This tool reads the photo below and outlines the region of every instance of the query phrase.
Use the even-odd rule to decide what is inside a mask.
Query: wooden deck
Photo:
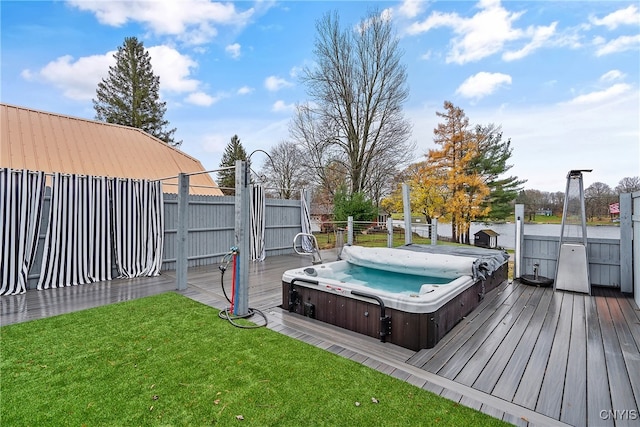
[[[263,311],[269,319],[268,328],[348,358],[410,383],[517,425],[640,426],[640,312],[632,299],[612,290],[595,288],[593,297],[527,286],[517,282],[505,283],[487,295],[481,305],[461,322],[435,348],[415,352],[293,314],[279,308],[281,301],[281,277],[284,270],[311,264],[308,258],[290,255],[269,258],[264,262],[251,264],[250,271],[249,305]],[[158,277],[121,280],[43,291],[29,291],[24,295],[0,297],[0,325],[11,324],[175,290],[175,272],[164,272]],[[220,287],[220,270],[215,265],[188,269],[188,290],[180,292],[190,298],[219,309],[229,306]],[[325,261],[333,260],[325,254]]]

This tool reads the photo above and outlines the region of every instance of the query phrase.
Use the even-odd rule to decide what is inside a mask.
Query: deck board
[[[560,313],[560,307],[564,294],[562,293],[554,293],[551,300],[548,313],[543,323],[541,331],[535,344],[524,372],[520,380],[519,385],[512,401],[527,408],[534,408],[537,401],[552,344]]]
[[[530,289],[531,295],[521,314],[507,334],[504,339],[495,349],[487,348],[483,350],[492,352],[484,367],[475,380],[472,387],[490,393],[493,389],[500,378],[510,378],[513,374],[510,370],[503,376],[505,369],[522,338],[530,326],[530,322],[536,312],[540,300],[544,293],[543,289],[538,287]]]
[[[585,299],[588,297],[575,295],[574,300],[567,368],[565,377],[560,419],[565,422],[572,425],[585,425],[587,420],[586,371],[587,358],[585,304]]]
[[[267,328],[351,360],[514,424],[526,426],[581,425],[610,426],[637,425],[637,420],[602,418],[600,411],[637,411],[640,392],[640,312],[632,299],[612,289],[595,288],[591,296],[522,285],[517,281],[505,282],[489,293],[476,309],[457,325],[433,348],[416,352],[282,310],[282,272],[311,264],[308,258],[288,254],[249,265],[249,306],[262,310],[268,318]],[[23,295],[0,298],[0,324],[6,325],[175,290],[175,272],[168,271],[157,277],[110,281],[97,284],[41,291],[30,291]],[[216,265],[188,269],[188,288],[178,293],[215,308],[222,309],[228,306],[220,282],[221,273]],[[230,286],[229,279],[225,274],[225,286]]]
[[[491,390],[480,388],[484,391],[491,392],[495,395],[509,401],[512,401],[528,363],[534,346],[542,329],[543,325],[553,294],[550,292],[543,291],[543,296],[539,301],[534,314],[522,336],[515,350],[512,354],[502,374],[494,386]],[[491,386],[489,382],[486,386]]]
[[[612,408],[602,408],[602,410],[623,410],[638,409],[636,402],[633,396],[633,392],[621,347],[615,329],[614,320],[619,320],[611,316],[609,300],[604,297],[596,297],[596,303],[603,339],[603,346],[605,350],[605,357],[611,395]],[[631,374],[638,375],[638,371]]]

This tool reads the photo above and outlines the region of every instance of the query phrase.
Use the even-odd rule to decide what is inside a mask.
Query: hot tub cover
[[[474,279],[485,280],[489,276],[508,260],[510,256],[506,251],[470,246],[431,245],[409,244],[397,248],[415,252],[445,254],[455,256],[474,258],[472,269]]]
[[[357,246],[344,246],[340,258],[352,264],[360,266],[382,270],[416,275],[429,276],[454,279],[463,276],[473,276],[475,258],[456,254],[438,253],[415,250],[410,251],[393,248],[372,248]]]

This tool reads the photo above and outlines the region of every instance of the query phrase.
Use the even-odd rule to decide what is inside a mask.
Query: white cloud
[[[589,21],[594,25],[607,27],[609,30],[613,30],[622,25],[640,25],[640,13],[638,9],[635,5],[631,5],[624,9],[620,9],[600,19],[592,16]]]
[[[251,93],[255,90],[254,89],[248,86],[244,86],[239,89],[238,88],[237,94],[240,95],[246,95]]]
[[[608,42],[607,42],[601,37],[594,38],[594,45],[599,46],[596,52],[596,56],[601,56],[640,48],[640,35],[636,35],[634,36],[621,36]]]
[[[282,100],[278,100],[273,104],[272,109],[273,112],[290,112],[294,110],[295,105],[293,104],[287,104]]]
[[[237,43],[235,43],[225,47],[225,51],[230,54],[231,57],[235,59],[239,58],[241,54],[241,45]]]
[[[548,26],[530,27],[527,30],[527,34],[532,40],[522,48],[516,51],[508,51],[503,54],[503,59],[507,61],[522,59],[541,47],[547,44],[550,39],[555,33],[557,22],[555,22]]]
[[[451,41],[451,49],[447,55],[447,62],[461,64],[476,61],[501,51],[506,42],[517,40],[523,38],[523,31],[512,27],[513,23],[520,18],[523,12],[509,12],[501,6],[499,1],[482,1],[477,4],[481,10],[470,18],[465,18],[455,13],[449,13],[433,12],[427,19],[420,23],[414,23],[409,28],[409,33],[417,34],[441,27],[450,27],[456,35]]]
[[[629,176],[638,176],[640,169],[640,120],[640,93],[635,89],[610,98],[603,97],[602,102],[573,104],[569,102],[552,105],[510,105],[506,108],[475,106],[468,106],[464,109],[472,124],[494,123],[502,126],[504,141],[508,138],[512,141],[513,154],[509,162],[513,167],[508,174],[526,180],[525,188],[553,192],[565,190],[567,171],[578,168],[593,168],[593,172],[585,177],[585,188],[592,182],[603,182],[613,187],[623,178]],[[433,130],[440,121],[434,112],[443,110],[442,104],[428,104],[421,108],[406,110],[407,118],[414,123],[413,134],[422,155],[432,148],[439,148],[433,142]]]
[[[565,104],[570,105],[600,104],[629,93],[632,89],[630,85],[623,83],[618,83],[604,90],[596,91],[586,94],[580,95],[565,103]]]
[[[76,100],[87,101],[94,98],[97,86],[100,81],[108,76],[109,67],[115,65],[114,51],[101,55],[94,55],[80,58],[76,60],[70,55],[65,55],[50,62],[38,71],[28,70],[23,70],[21,74],[24,79],[31,81],[39,81],[53,85],[62,91],[65,97]],[[154,74],[160,78],[160,92],[182,93],[196,91],[201,83],[197,80],[190,78],[191,69],[197,67],[197,63],[191,60],[189,56],[180,54],[177,50],[170,47],[161,45],[148,48]]]
[[[169,91],[179,93],[195,91],[201,83],[197,80],[189,78],[192,68],[197,68],[197,63],[191,59],[188,55],[184,55],[173,48],[163,45],[148,48],[154,73],[160,77],[160,87],[161,91]]]
[[[599,80],[602,82],[609,82],[619,80],[621,80],[625,78],[625,74],[620,71],[620,70],[615,69],[609,71],[601,76]]]
[[[281,78],[274,76],[270,76],[265,79],[264,85],[266,89],[273,92],[278,91],[283,88],[293,86],[293,83]]]
[[[424,5],[425,4],[423,0],[404,0],[400,6],[397,9],[400,15],[410,19],[415,17],[421,13]]]
[[[213,97],[203,92],[193,92],[188,95],[185,100],[188,103],[200,106],[204,106],[207,107],[212,105],[218,101],[221,97]]]
[[[229,25],[239,27],[245,26],[253,16],[255,12],[255,8],[250,8],[244,11],[237,11],[234,3],[230,2],[226,3],[192,0],[175,1],[171,0],[155,1],[137,0],[121,1],[95,1],[71,0],[67,3],[81,10],[92,12],[101,24],[119,27],[131,22],[139,22],[155,34],[175,36],[187,43],[196,45],[206,43],[218,34],[217,25]]]
[[[463,64],[480,60],[484,58],[501,52],[517,42],[525,42],[524,46],[517,49],[511,48],[503,54],[503,59],[509,61],[523,58],[541,47],[555,43],[551,40],[556,34],[557,22],[548,25],[530,26],[525,29],[516,28],[515,24],[525,11],[512,12],[504,8],[498,0],[482,0],[475,5],[480,10],[469,18],[461,16],[457,12],[447,13],[433,11],[424,21],[416,22],[408,26],[407,33],[411,35],[417,35],[437,28],[446,27],[451,29],[455,35],[450,42],[450,49],[446,57],[446,63],[452,63]]]
[[[68,98],[80,101],[88,101],[95,97],[97,86],[101,79],[107,76],[109,67],[115,63],[113,56],[115,52],[109,52],[103,55],[96,55],[80,58],[74,61],[73,57],[69,55],[62,56],[50,62],[41,69],[37,71],[28,70],[23,70],[21,74],[24,79],[31,81],[38,81],[51,84],[62,91],[64,96]]]
[[[456,93],[466,98],[479,99],[493,93],[498,89],[512,83],[512,79],[509,75],[498,73],[480,72],[468,78],[460,85],[456,91]]]

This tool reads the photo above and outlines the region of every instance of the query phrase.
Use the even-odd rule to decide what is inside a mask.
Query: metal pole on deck
[[[515,228],[516,226],[515,235],[515,242],[514,265],[514,279],[520,278],[522,275],[522,271],[523,255],[522,251],[524,228],[524,204],[515,204]]]
[[[387,220],[387,247],[389,248],[393,248],[393,221],[392,217],[388,217]]]
[[[410,192],[408,184],[404,183],[402,185],[403,201],[403,205],[405,228],[405,244],[411,244],[412,242],[411,212],[410,197]]]
[[[178,209],[177,224],[176,247],[176,290],[187,290],[187,279],[188,257],[187,250],[188,228],[187,219],[189,192],[189,176],[184,173],[178,174]]]
[[[236,160],[235,191],[235,239],[239,254],[238,259],[240,264],[238,274],[236,278],[236,283],[234,307],[234,314],[238,316],[243,316],[248,314],[249,310],[248,303],[250,244],[250,198],[251,190],[249,182],[249,169],[246,161]]]

